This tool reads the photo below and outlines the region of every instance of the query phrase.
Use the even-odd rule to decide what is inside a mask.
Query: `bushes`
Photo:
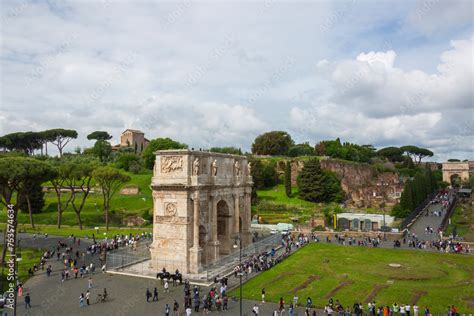
[[[141,158],[137,155],[133,153],[122,153],[117,159],[115,163],[117,168],[122,169],[126,171],[129,171],[136,174],[137,173],[141,170],[142,166],[142,162]]]
[[[302,208],[295,205],[291,205],[280,203],[271,202],[271,201],[262,200],[256,205],[257,209],[261,210],[277,212],[287,212],[285,213],[293,212],[297,212],[302,211]]]
[[[410,211],[406,209],[403,209],[401,205],[399,204],[397,204],[393,206],[391,213],[391,215],[397,218],[404,218],[410,214]]]

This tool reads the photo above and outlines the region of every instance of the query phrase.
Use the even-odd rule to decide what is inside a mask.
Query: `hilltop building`
[[[150,141],[144,137],[144,132],[137,130],[131,129],[127,129],[120,135],[120,144],[113,146],[113,150],[118,150],[122,148],[132,148],[135,153],[139,153],[143,152],[145,148],[146,148]]]

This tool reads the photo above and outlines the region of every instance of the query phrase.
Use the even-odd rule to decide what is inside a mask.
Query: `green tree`
[[[104,131],[95,131],[88,135],[87,134],[87,139],[90,140],[108,140],[112,139],[112,137],[108,132]]]
[[[354,144],[347,142],[342,143],[338,137],[336,140],[330,140],[322,141],[315,146],[315,151],[317,155],[324,156],[329,156],[333,158],[337,158],[352,161],[361,162],[365,162],[369,163],[371,159],[375,154],[375,148],[371,145],[360,145]]]
[[[420,164],[422,159],[426,157],[431,157],[434,155],[433,152],[427,149],[411,145],[407,145],[400,148],[408,156],[415,162],[416,166]]]
[[[404,160],[403,155],[404,151],[400,148],[396,147],[386,147],[377,151],[376,154],[379,156],[384,157],[388,160],[392,162],[403,162]]]
[[[26,202],[30,220],[30,223],[33,229],[34,228],[33,213],[33,209],[32,198],[38,195],[38,186],[41,187],[41,183],[49,180],[53,177],[53,173],[52,169],[48,163],[34,159],[25,159],[22,161],[23,167],[23,176],[19,193],[23,197]]]
[[[213,147],[209,150],[212,152],[229,154],[238,155],[242,155],[242,152],[240,148],[232,147]]]
[[[278,184],[279,180],[278,174],[276,171],[276,167],[274,162],[268,162],[263,164],[263,172],[262,170],[263,176],[263,187],[265,188],[269,188],[274,186]]]
[[[71,181],[74,165],[68,161],[63,160],[57,161],[54,160],[50,162],[53,167],[55,175],[51,180],[51,184],[53,185],[56,195],[57,201],[56,205],[57,207],[57,227],[61,229],[62,221],[62,215],[69,205],[72,200],[73,196],[72,194],[63,194],[62,189],[68,186],[67,184]]]
[[[416,204],[414,194],[414,190],[413,181],[411,180],[407,180],[404,185],[404,189],[401,195],[400,201],[400,205],[402,209],[403,210],[407,210],[410,212],[415,208]]]
[[[110,143],[108,141],[100,139],[96,141],[92,150],[93,154],[102,162],[104,163],[108,161],[110,156],[112,152],[112,147]]]
[[[126,182],[130,181],[130,177],[121,173],[119,170],[111,167],[106,166],[104,167],[99,167],[93,171],[93,177],[100,188],[102,192],[103,200],[103,208],[105,216],[106,228],[108,231],[109,224],[110,203],[113,197]]]
[[[426,197],[426,182],[424,176],[421,172],[420,172],[415,175],[413,182],[414,192],[414,199],[415,205],[414,203],[414,208],[422,202]]]
[[[270,155],[274,156],[279,155],[287,155],[290,148],[294,143],[291,137],[287,132],[281,131],[271,131],[258,136],[254,141],[252,145],[252,153],[259,155]]]
[[[315,154],[314,148],[308,143],[301,143],[303,144],[298,144],[291,147],[290,148],[288,154],[288,156],[292,157],[305,156],[311,156]]]
[[[24,180],[25,171],[24,164],[24,157],[11,157],[7,156],[0,159],[0,181],[1,197],[0,202],[6,207],[12,204],[14,211],[14,224],[16,227],[17,221],[17,214],[19,207],[18,202],[18,195],[21,190],[23,180]],[[2,251],[1,263],[4,264],[7,249],[6,244],[7,240],[6,235],[7,230],[4,230],[3,246]]]
[[[331,173],[323,171],[318,160],[316,159],[311,159],[306,162],[297,180],[300,196],[302,199],[314,202],[322,202],[339,201],[342,197],[342,191],[339,180]]]
[[[155,160],[156,158],[155,151],[159,150],[180,149],[186,149],[189,147],[185,144],[180,143],[169,138],[158,138],[150,141],[150,142],[143,152],[142,156],[145,163],[145,167],[149,169],[153,169]]]
[[[292,193],[291,178],[291,161],[288,160],[286,163],[285,168],[285,179],[284,177],[285,183],[285,192],[288,197],[291,197]]]
[[[30,200],[31,195],[34,191],[32,183],[40,183],[48,180],[51,175],[51,168],[44,162],[29,158],[19,157],[8,157],[0,158],[0,183],[1,197],[0,202],[6,206],[13,204],[14,210],[14,224],[16,227],[17,221],[17,214],[19,207],[19,195],[23,193],[26,200],[27,200],[30,217],[30,222],[34,228],[34,225]],[[6,251],[6,246],[5,229],[4,234],[4,245],[2,255],[2,263],[4,262]]]
[[[116,167],[120,169],[122,169],[126,171],[130,171],[131,167],[136,167],[137,164],[140,170],[141,168],[141,157],[134,153],[123,153],[118,156],[115,162]]]
[[[0,141],[3,147],[11,151],[19,151],[23,152],[27,155],[32,155],[34,152],[34,150],[42,148],[41,138],[41,134],[34,132],[28,131],[30,132],[18,132],[12,133],[2,136]]]
[[[30,191],[29,198],[31,210],[33,214],[40,213],[43,208],[45,204],[44,192],[41,183],[36,182],[32,183]],[[26,196],[22,191],[18,196],[18,200],[19,208],[23,213],[29,213],[28,202]]]
[[[64,148],[72,139],[77,139],[78,135],[77,131],[68,129],[63,129],[57,128],[59,129],[51,129],[43,132],[49,136],[47,137],[51,140],[50,142],[58,148],[60,158],[62,157]]]
[[[73,159],[70,163],[69,172],[69,176],[67,182],[67,186],[68,186],[72,196],[71,205],[76,215],[79,227],[82,231],[83,226],[81,218],[81,212],[89,195],[92,186],[93,172],[99,165],[95,160],[80,157]]]
[[[402,204],[398,203],[394,205],[391,212],[391,215],[398,218],[404,218],[410,214],[410,210],[409,209],[405,209],[400,205]]]

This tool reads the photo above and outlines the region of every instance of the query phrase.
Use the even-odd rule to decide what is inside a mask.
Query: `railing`
[[[436,196],[436,193],[431,193],[428,197],[411,212],[402,222],[401,226],[401,230],[403,230],[410,226],[419,215],[433,198]]]
[[[457,196],[455,195],[451,203],[450,204],[445,216],[444,217],[440,225],[440,229],[445,230],[447,226],[449,218],[452,216],[456,206],[457,202]]]
[[[127,267],[150,259],[151,257],[150,252],[148,247],[151,242],[147,242],[139,244],[136,248],[126,247],[111,251],[107,253],[107,269],[112,270],[116,270],[123,269]]]
[[[236,251],[231,254],[226,256],[219,260],[203,267],[202,266],[202,271],[206,273],[207,280],[212,280],[216,275],[222,276],[228,272],[233,270],[239,263],[240,256],[239,251]],[[264,252],[267,252],[276,247],[281,243],[281,234],[273,234],[275,235],[270,235],[247,246],[242,249],[242,261],[244,261],[256,254],[260,254]]]
[[[153,264],[149,249],[150,242],[145,243],[141,243],[135,248],[126,247],[108,252],[107,257],[107,270],[111,271],[122,272],[145,276],[155,277],[158,271],[154,270],[150,268]],[[239,252],[238,250],[213,263],[202,267],[199,274],[194,277],[204,281],[212,280],[217,275],[222,276],[232,271],[234,267],[238,265],[239,261]],[[251,244],[246,247],[242,248],[242,260],[244,261],[256,254],[267,252],[276,247],[281,243],[281,234],[275,234],[263,238]],[[160,264],[165,267],[170,266],[176,266],[183,263],[171,261],[167,262],[160,259]]]

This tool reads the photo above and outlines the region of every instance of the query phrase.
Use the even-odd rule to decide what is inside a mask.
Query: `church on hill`
[[[131,129],[127,129],[120,135],[120,144],[113,146],[113,150],[118,150],[122,148],[132,148],[135,153],[139,153],[143,152],[145,148],[146,148],[150,141],[144,136],[144,132],[137,130]]]

